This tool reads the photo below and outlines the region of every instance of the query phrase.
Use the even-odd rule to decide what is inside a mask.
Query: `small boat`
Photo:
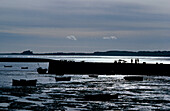
[[[21,67],[21,69],[28,69],[28,67]]]
[[[143,81],[143,77],[141,76],[125,76],[124,79],[128,81]]]
[[[40,74],[46,74],[47,73],[47,69],[45,68],[44,70],[42,67],[38,67],[40,68],[37,68],[37,72]]]
[[[118,94],[113,95],[111,94],[87,94],[89,95],[85,95],[84,98],[85,100],[92,101],[108,101],[112,99],[118,99]]]
[[[90,74],[89,77],[93,77],[97,78],[99,76],[96,74]]]
[[[4,65],[4,67],[12,67],[12,65]]]
[[[36,79],[34,80],[27,80],[23,79],[17,80],[13,79],[12,82],[12,86],[36,86],[37,79],[36,81]]]
[[[55,77],[55,80],[58,81],[70,81],[71,79],[71,77]]]

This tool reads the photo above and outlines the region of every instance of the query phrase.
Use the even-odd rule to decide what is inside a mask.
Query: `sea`
[[[161,111],[170,111],[170,76],[149,76],[143,75],[144,81],[127,81],[123,78],[130,75],[123,75],[119,74],[111,75],[100,75],[97,77],[89,77],[88,75],[74,74],[69,75],[67,74],[63,75],[66,77],[68,76],[72,79],[69,81],[55,81],[56,74],[37,74],[37,67],[48,68],[48,63],[20,62],[0,62],[0,110],[5,111],[5,110],[14,111],[33,111],[31,110],[40,111],[79,111]],[[9,58],[13,57],[24,58],[47,58],[57,60],[66,60],[92,62],[104,62],[111,63],[120,60],[126,60],[129,64],[133,58],[133,61],[138,58],[140,63],[144,62],[153,64],[157,63],[170,64],[170,57],[132,56],[76,56],[61,56],[55,55],[51,56],[43,55],[39,56],[33,55],[0,55],[0,57],[5,57]],[[37,79],[37,85],[24,87],[20,86],[12,86],[12,82],[13,78],[18,80],[23,79],[30,80]],[[105,94],[114,95],[118,95],[118,98],[108,99],[109,100],[95,99],[89,100],[85,99],[85,95],[95,95],[99,94],[105,96]],[[21,67],[28,67],[28,69],[21,69]],[[3,67],[5,66],[13,66],[11,67]]]

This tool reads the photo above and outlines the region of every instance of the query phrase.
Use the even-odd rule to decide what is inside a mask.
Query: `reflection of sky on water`
[[[24,58],[22,57],[27,58],[47,58],[57,60],[69,60],[78,61],[93,62],[111,62],[118,61],[119,59],[127,61],[129,64],[131,61],[132,58],[134,63],[135,61],[135,59],[138,58],[140,63],[146,62],[147,63],[159,63],[170,64],[170,57],[160,57],[144,56],[76,56],[78,55],[74,56],[68,56],[48,55],[49,56],[43,55],[0,55],[0,57],[16,57],[21,58],[19,57]]]
[[[111,108],[111,110],[158,110],[156,109],[165,110],[170,110],[170,92],[169,94],[170,86],[170,77],[164,76],[144,76],[144,81],[133,81],[135,82],[126,81],[122,78],[126,75],[101,75],[97,78],[93,78],[86,75],[63,75],[66,76],[71,76],[71,81],[59,82],[55,82],[55,75],[41,74],[41,75],[36,72],[36,68],[38,67],[38,63],[22,63],[0,62],[0,110],[8,107],[16,104],[12,103],[26,103],[26,106],[22,105],[18,105],[18,107],[21,107],[21,110],[28,110],[35,107],[42,108],[48,110],[53,110],[59,108],[58,105],[66,110],[80,110],[82,109],[87,110],[91,110],[96,107],[105,110],[110,110],[107,108]],[[81,60],[92,62],[111,62],[115,60],[122,59],[130,61],[131,58],[139,58],[142,63],[142,61],[154,63],[159,62],[168,63],[170,58],[168,57],[145,57],[123,56],[63,56],[21,56],[24,57],[35,57],[59,59],[65,60],[64,59],[70,60],[83,61]],[[82,98],[86,94],[97,94],[95,93],[108,94],[106,93],[113,94],[119,94],[118,99],[107,101],[87,101]],[[17,87],[16,88],[12,87],[12,79],[38,79],[37,87],[33,88],[27,88],[27,90],[23,88]],[[20,97],[14,94],[22,93],[22,91],[30,91],[32,92],[27,95]],[[39,63],[40,67],[46,68],[48,67],[48,63]],[[5,68],[4,65],[12,65],[12,68]],[[29,69],[21,69],[22,66],[27,66]],[[8,99],[2,102],[3,97]]]

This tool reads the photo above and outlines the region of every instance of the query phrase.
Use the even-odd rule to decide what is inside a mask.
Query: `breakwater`
[[[51,73],[59,75],[66,74],[95,74],[104,75],[102,74],[111,75],[116,74],[133,75],[161,75],[168,76],[170,73],[170,64],[155,64],[137,63],[105,63],[87,62],[80,62],[68,61],[64,60],[66,61],[50,61],[49,64],[48,73]]]
[[[63,60],[41,59],[43,58],[0,58],[0,62],[49,62],[48,73],[51,74],[61,75],[66,74],[92,74],[105,75],[103,74],[110,75],[116,74],[131,75],[156,75],[169,76],[170,72],[170,64],[156,64],[138,63],[121,63],[117,62],[113,63],[106,63],[100,62],[102,63],[96,62],[83,62],[85,61],[79,62]]]

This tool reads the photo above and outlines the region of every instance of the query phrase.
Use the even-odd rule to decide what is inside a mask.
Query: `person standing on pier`
[[[139,59],[137,57],[135,60],[136,65],[138,62],[139,64]]]

